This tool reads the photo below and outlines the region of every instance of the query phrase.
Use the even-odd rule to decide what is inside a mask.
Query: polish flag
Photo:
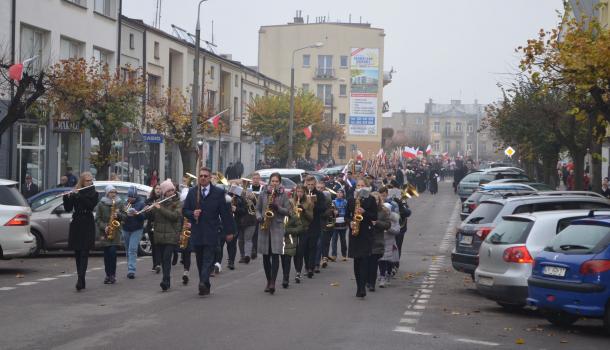
[[[212,124],[216,130],[217,128],[218,130],[221,115],[227,111],[229,110],[227,109],[226,109],[221,112],[208,119],[207,122]]]
[[[417,150],[411,147],[407,146],[405,146],[403,150],[403,156],[408,159],[413,159],[417,158]]]
[[[311,124],[303,129],[303,131],[305,135],[307,140],[311,139],[312,135],[312,128],[313,124]]]
[[[363,159],[363,153],[359,150],[357,151],[356,160],[362,161]]]
[[[425,151],[426,155],[430,155],[432,151],[431,145],[429,144],[426,149]]]
[[[416,153],[417,157],[422,156],[423,156],[424,151],[423,153],[423,151],[419,149],[419,146],[416,151]]]
[[[448,152],[444,152],[443,154],[442,152],[442,157],[445,159],[449,159],[449,157]]]
[[[12,65],[8,68],[8,73],[9,79],[14,80],[12,81],[19,82],[23,77],[23,73],[24,65],[37,58],[37,56],[35,56],[25,60],[21,63],[19,63]]]

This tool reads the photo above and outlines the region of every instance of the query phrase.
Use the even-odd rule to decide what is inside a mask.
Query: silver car
[[[32,202],[31,228],[31,232],[36,238],[36,248],[32,254],[34,256],[39,254],[44,250],[56,250],[68,248],[68,235],[72,214],[66,212],[63,206],[63,202],[61,194],[42,198],[37,202]],[[96,191],[102,195],[106,186],[112,184],[117,190],[119,197],[126,201],[128,188],[135,185],[138,190],[138,196],[145,200],[148,196],[152,188],[144,185],[126,182],[110,181],[96,181],[95,184]],[[150,254],[151,250],[150,240],[145,233],[140,244],[139,251],[140,254]]]
[[[503,219],[482,243],[479,252],[479,264],[475,272],[475,283],[479,293],[506,308],[520,308],[526,305],[526,299],[528,295],[528,285],[527,281],[531,274],[533,261],[540,252],[551,242],[558,232],[567,226],[573,220],[582,218],[587,216],[590,210],[561,210],[557,211],[537,212],[504,216]]]
[[[36,243],[34,238],[30,232],[30,219],[31,211],[26,201],[16,187],[17,182],[10,180],[0,179],[0,259],[7,259],[27,256],[35,249]]]

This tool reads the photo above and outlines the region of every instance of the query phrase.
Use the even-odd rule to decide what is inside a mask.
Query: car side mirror
[[[66,212],[66,211],[63,205],[59,205],[59,206],[54,209],[53,208],[52,214],[60,215]]]

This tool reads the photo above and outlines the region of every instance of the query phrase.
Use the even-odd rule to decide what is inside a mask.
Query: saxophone
[[[271,219],[273,219],[275,215],[271,209],[271,206],[275,198],[276,194],[276,193],[275,189],[273,189],[267,200],[267,207],[264,213],[264,220],[262,224],[261,225],[261,229],[264,230],[268,230],[270,227],[271,223]]]
[[[107,224],[108,230],[106,236],[107,240],[113,240],[117,231],[118,230],[120,226],[120,222],[115,218],[117,210],[116,206],[116,202],[113,198],[112,203],[112,205],[110,211],[110,217],[108,225]]]
[[[335,225],[336,218],[334,213],[336,209],[335,205],[332,201],[331,203],[331,212],[327,219],[326,228],[330,229],[334,227]]]
[[[360,195],[356,196],[355,204],[353,220],[350,223],[351,232],[353,236],[358,236],[359,234],[360,229],[360,225],[363,220],[363,216],[362,215],[357,213],[357,209],[361,208]]]
[[[180,237],[179,246],[181,249],[185,249],[188,245],[189,239],[191,236],[191,231],[188,226],[189,223],[187,218],[183,216],[183,222],[182,231]]]

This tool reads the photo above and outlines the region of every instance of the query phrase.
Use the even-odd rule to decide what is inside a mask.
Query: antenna
[[[212,20],[211,27],[211,41],[213,46],[215,46],[214,41],[214,20]]]
[[[160,29],[161,23],[161,16],[162,4],[162,0],[156,0],[156,6],[155,19],[153,25],[154,28]]]

